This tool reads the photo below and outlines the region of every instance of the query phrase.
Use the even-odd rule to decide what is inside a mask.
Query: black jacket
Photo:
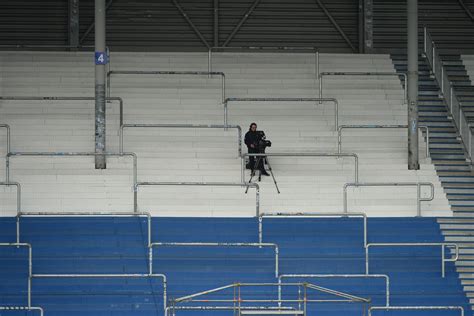
[[[244,141],[248,148],[251,149],[251,145],[254,144],[256,149],[258,142],[258,133],[250,130],[245,134],[245,139]]]

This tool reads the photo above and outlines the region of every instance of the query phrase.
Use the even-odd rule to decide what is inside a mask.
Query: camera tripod
[[[261,162],[264,169],[264,163],[265,161],[269,168],[269,171],[273,180],[274,184],[278,194],[280,194],[280,191],[276,180],[273,173],[272,168],[267,156],[253,156],[257,159],[255,159],[255,163],[251,172],[251,176],[248,183],[251,183],[257,169],[259,170],[259,175],[258,180],[260,183],[261,179],[262,170],[257,168],[259,166]],[[247,193],[249,188],[247,185],[245,193]]]

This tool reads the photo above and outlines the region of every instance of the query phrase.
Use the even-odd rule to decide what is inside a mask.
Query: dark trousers
[[[249,164],[251,169],[253,170],[255,166],[255,164],[259,157],[260,158],[261,158],[257,167],[257,169],[261,171],[265,171],[264,163],[265,157],[261,157],[249,156]],[[248,153],[250,154],[255,153],[259,153],[261,152],[257,149],[249,147],[248,149]]]

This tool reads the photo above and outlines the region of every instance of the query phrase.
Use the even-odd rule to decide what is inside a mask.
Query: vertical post
[[[219,45],[219,23],[218,25],[219,18],[219,0],[214,0],[214,20],[213,24],[214,30],[214,47],[218,47]]]
[[[442,248],[441,251],[442,254],[441,255],[442,273],[442,278],[445,278],[445,246],[444,244],[440,247]]]
[[[282,303],[281,301],[282,299],[282,288],[281,284],[282,280],[279,276],[278,278],[278,307],[281,307]]]
[[[320,60],[319,62],[320,57],[319,55],[319,51],[320,50],[316,49],[315,54],[315,75],[317,80],[319,77],[319,72],[320,72],[319,70],[320,66],[319,68]]]
[[[366,243],[365,250],[365,261],[366,275],[370,274],[369,273],[369,247]]]
[[[363,33],[364,31],[363,37],[364,41],[363,46],[364,53],[372,53],[373,51],[373,0],[362,0],[364,1],[363,8],[363,17],[364,15],[363,24]]]
[[[301,285],[298,285],[298,310],[301,310]]]
[[[322,93],[323,85],[323,76],[320,72],[320,74],[318,74],[319,82],[319,97],[320,99],[324,96],[322,96],[323,91]],[[319,101],[319,104],[322,104],[322,101]]]
[[[306,316],[307,314],[307,286],[305,282],[304,287],[304,315]]]
[[[80,45],[79,38],[79,0],[69,0],[68,7],[68,17],[69,21],[68,26],[68,45],[72,47],[77,47]]]
[[[359,0],[358,3],[358,48],[360,54],[364,53],[364,32],[364,0]]]
[[[105,82],[105,70],[107,62],[106,47],[106,11],[105,0],[95,0],[95,153],[105,153],[106,135],[106,131]],[[95,156],[95,169],[106,169],[106,159],[104,155]]]
[[[408,34],[407,52],[408,58],[408,91],[408,170],[419,170],[418,143],[418,0],[411,0],[407,2],[408,28],[407,26]]]
[[[421,185],[419,182],[417,185],[417,217],[421,217]]]

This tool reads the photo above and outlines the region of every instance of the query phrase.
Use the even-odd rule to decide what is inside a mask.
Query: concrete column
[[[219,45],[219,0],[214,0],[214,19],[213,26],[214,36],[214,41],[213,45],[214,47],[218,47]]]
[[[408,40],[407,45],[408,73],[407,72],[408,103],[408,170],[419,170],[418,139],[418,0],[407,0],[407,36]]]
[[[363,0],[363,47],[364,53],[372,53],[373,51],[373,0]]]
[[[68,27],[68,41],[69,41],[68,45],[75,47],[79,47],[79,0],[69,0],[68,6],[69,12],[68,16],[69,20]]]
[[[106,118],[105,95],[106,64],[107,60],[106,49],[106,9],[105,0],[95,0],[95,153],[101,153],[105,152],[106,140]],[[106,156],[96,156],[95,163],[96,169],[106,169]],[[104,54],[101,57],[100,54]]]

